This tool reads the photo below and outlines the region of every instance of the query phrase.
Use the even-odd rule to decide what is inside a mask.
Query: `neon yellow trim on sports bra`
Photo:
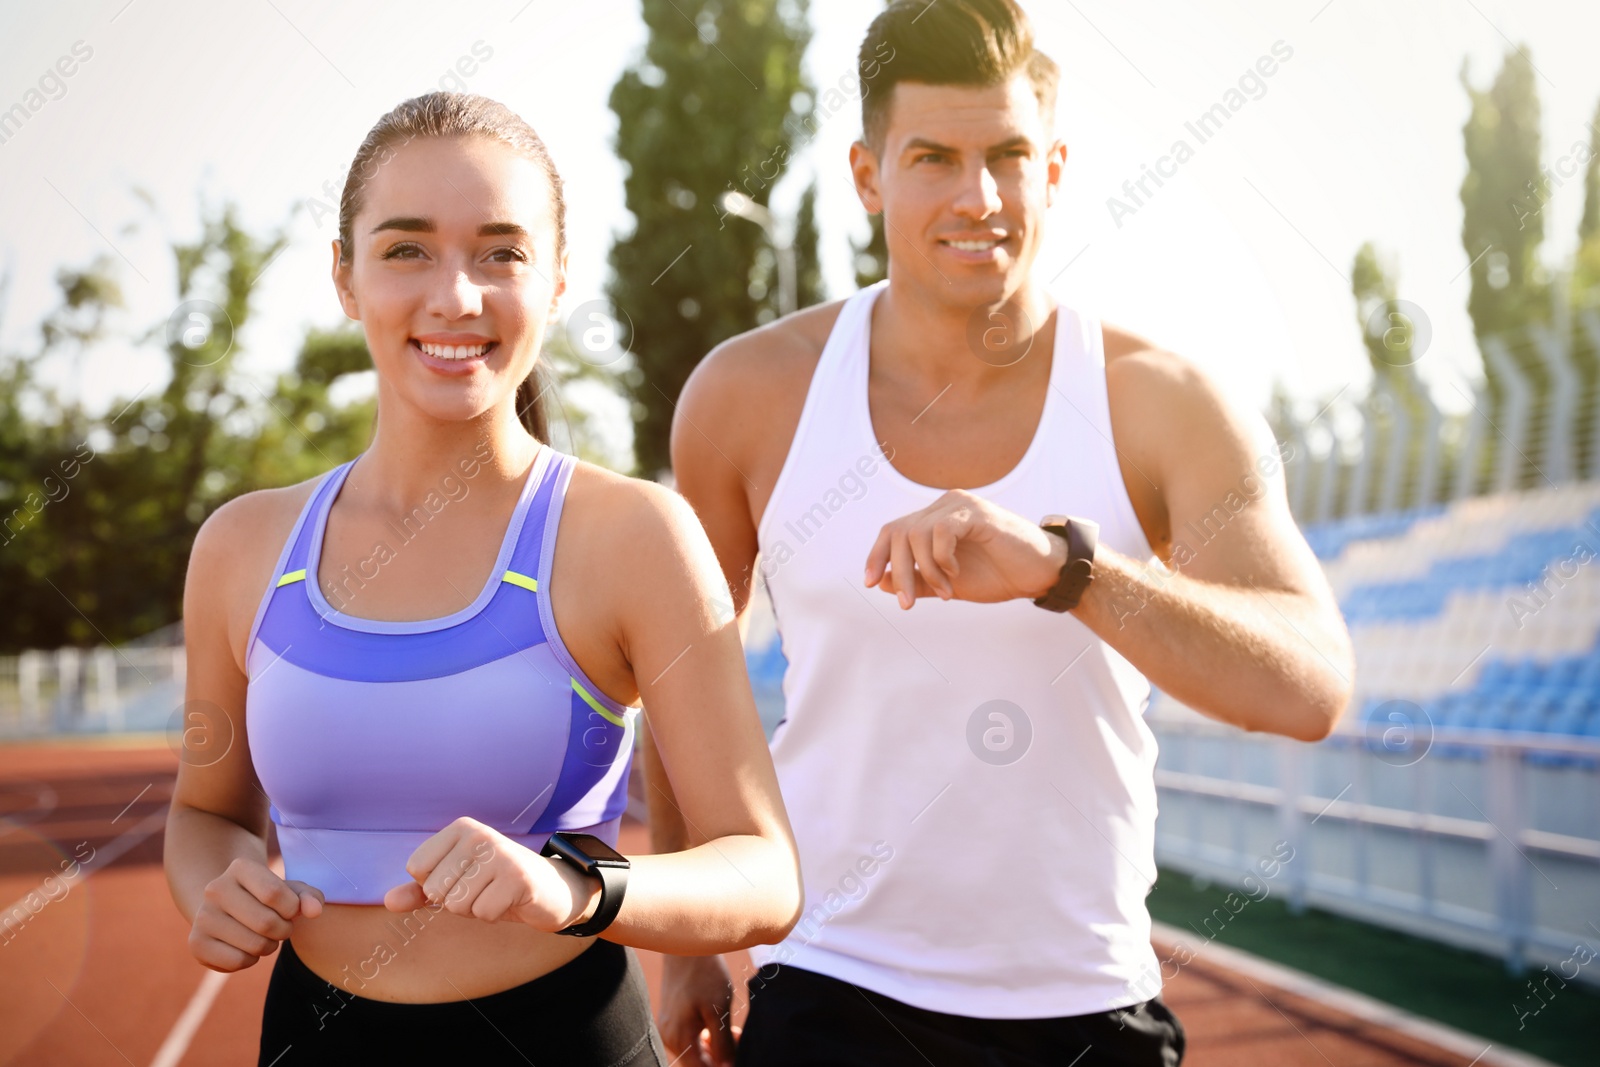
[[[626,721],[599,703],[577,680],[573,679],[571,683],[573,688],[591,708],[608,721],[619,727],[626,727]]]
[[[278,588],[279,587],[306,579],[306,569],[299,569],[299,570],[288,572],[281,576],[277,583]]]
[[[533,578],[515,571],[507,570],[503,576],[502,581],[536,592],[538,588],[537,580]]]

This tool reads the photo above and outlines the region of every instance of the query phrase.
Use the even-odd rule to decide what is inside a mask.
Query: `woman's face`
[[[540,166],[497,139],[476,137],[417,139],[396,149],[367,182],[364,205],[351,225],[351,249],[335,249],[334,280],[346,315],[362,322],[379,380],[380,397],[406,404],[440,421],[468,421],[514,399],[515,390],[533,369],[554,304],[563,290],[564,263],[556,262],[556,237],[551,188]]]

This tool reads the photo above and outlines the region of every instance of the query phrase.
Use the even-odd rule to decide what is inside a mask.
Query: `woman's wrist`
[[[593,916],[600,903],[603,886],[599,877],[585,874],[564,860],[558,858],[549,860],[569,889],[572,909],[567,920],[560,929],[586,921]]]

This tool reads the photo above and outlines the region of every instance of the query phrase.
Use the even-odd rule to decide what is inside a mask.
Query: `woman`
[[[278,950],[263,1015],[262,1064],[412,1062],[434,1050],[482,1063],[665,1063],[632,946],[678,954],[717,953],[782,939],[798,916],[800,892],[793,842],[751,696],[736,629],[713,610],[726,585],[694,512],[671,491],[584,464],[550,449],[532,373],[564,282],[564,207],[560,180],[538,135],[504,106],[477,96],[434,93],[405,102],[377,123],[357,153],[343,192],[332,276],[346,315],[362,322],[378,377],[378,427],[360,457],[307,484],[243,495],[217,511],[198,532],[186,584],[187,708],[209,708],[213,757],[185,753],[169,818],[164,862],[176,904],[191,923],[190,949],[207,968],[235,972]],[[641,701],[697,847],[628,860],[613,853]],[[268,818],[276,825],[285,864],[282,878],[267,866]]]

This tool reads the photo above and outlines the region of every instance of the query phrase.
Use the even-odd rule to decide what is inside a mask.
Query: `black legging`
[[[321,979],[305,965],[286,940],[279,949],[265,998],[258,1067],[415,1063],[589,1067],[667,1064],[664,1049],[651,1018],[648,991],[635,954],[612,942],[597,940],[579,956],[551,973],[510,989],[471,1000],[422,1004],[391,1003],[354,995]]]

